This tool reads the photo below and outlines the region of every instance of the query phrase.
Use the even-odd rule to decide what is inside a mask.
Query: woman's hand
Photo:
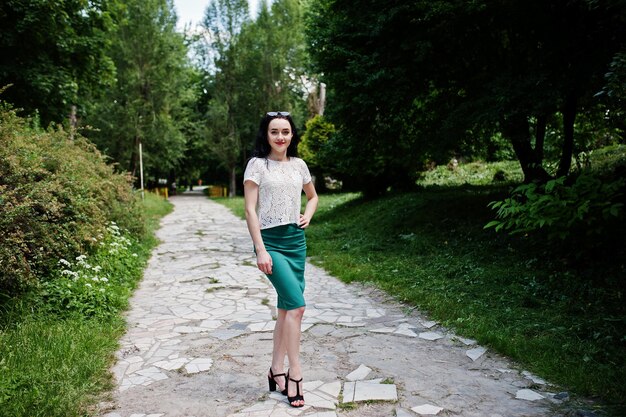
[[[266,250],[257,251],[257,265],[260,271],[268,275],[272,275],[272,258]]]
[[[300,214],[298,225],[299,227],[303,229],[309,226],[311,219],[310,217],[304,214]]]

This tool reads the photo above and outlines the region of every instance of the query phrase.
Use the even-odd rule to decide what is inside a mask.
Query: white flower
[[[99,279],[101,280],[99,281],[106,282],[104,283],[108,282],[108,279],[105,277]]]
[[[139,255],[137,253],[133,253],[132,255],[133,257],[137,257]]]
[[[102,268],[100,265],[96,265],[98,266],[93,267],[93,269],[95,272],[99,272]]]
[[[74,279],[78,278],[79,274],[77,272],[69,270],[65,270],[61,271],[61,274],[64,275],[72,276]]]
[[[100,280],[98,277],[94,277],[93,276],[92,281],[97,282],[101,281]]]
[[[100,288],[99,291],[101,292],[105,292],[105,289],[104,288]]]
[[[71,263],[68,261],[64,259],[60,259],[58,263],[69,267],[70,265],[71,267]]]
[[[87,257],[86,255],[81,255],[77,257],[76,256],[76,260],[80,262],[84,261]]]
[[[90,288],[93,286],[89,283],[86,283],[85,286]]]

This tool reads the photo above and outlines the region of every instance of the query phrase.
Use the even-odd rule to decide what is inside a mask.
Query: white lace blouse
[[[281,162],[263,158],[253,158],[249,161],[244,174],[244,183],[249,180],[259,185],[259,196],[257,204],[257,211],[261,230],[287,224],[298,223],[301,206],[301,195],[303,186],[311,181],[311,176],[306,164],[302,159],[290,156],[288,161]]]

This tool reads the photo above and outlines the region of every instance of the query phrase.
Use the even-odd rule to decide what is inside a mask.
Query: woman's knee
[[[303,307],[299,307],[294,309],[289,310],[288,309],[286,313],[288,317],[293,319],[300,320],[302,319],[305,309],[304,305]]]

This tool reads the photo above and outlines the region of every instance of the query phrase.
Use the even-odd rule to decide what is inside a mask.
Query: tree
[[[110,31],[114,28],[109,9],[114,2],[101,0],[91,1],[84,0],[24,1],[11,0],[0,3],[0,87],[12,84],[2,95],[3,100],[12,103],[29,115],[37,113],[44,125],[53,122],[61,122],[68,117],[72,105],[79,105],[79,114],[84,111],[86,100],[98,91],[109,87],[113,83],[114,67],[111,58],[106,54]]]
[[[526,2],[400,1],[395,2],[316,0],[309,14],[307,33],[317,72],[322,74],[330,89],[328,117],[340,130],[327,145],[338,152],[338,170],[348,177],[359,179],[357,187],[373,194],[392,186],[398,188],[410,184],[421,159],[433,152],[445,153],[479,133],[488,137],[500,131],[511,143],[528,181],[546,181],[550,176],[542,166],[542,146],[546,123],[555,114],[562,115],[563,137],[559,174],[568,172],[574,145],[574,125],[577,113],[595,111],[600,103],[593,97],[602,87],[609,63],[624,42],[624,8],[619,8],[619,2],[600,3],[586,0],[550,2],[536,1]],[[533,129],[537,138],[530,138]]]
[[[138,145],[143,144],[143,160],[145,169],[153,175],[166,178],[170,170],[176,166],[183,156],[186,140],[181,130],[189,116],[189,110],[195,98],[191,85],[192,70],[187,57],[187,50],[182,35],[175,31],[176,17],[170,0],[128,0],[115,11],[116,30],[108,52],[114,61],[117,72],[115,85],[99,98],[90,109],[86,122],[98,128],[96,132],[87,132],[91,139],[106,153],[118,162],[119,166],[137,176],[139,164]]]
[[[249,21],[246,1],[236,1],[216,0],[211,3],[207,9],[204,25],[207,31],[201,50],[203,66],[210,88],[206,88],[208,97],[203,99],[210,105],[205,109],[206,133],[210,139],[212,152],[228,172],[231,197],[236,194],[237,178],[253,146],[260,117],[269,110],[284,110],[293,113],[295,119],[304,122],[306,111],[305,95],[306,91],[305,81],[306,52],[302,31],[303,25],[301,7],[296,0],[279,0],[274,2],[270,11],[265,2],[261,3],[259,14],[255,21]]]
[[[249,20],[248,13],[248,3],[244,0],[213,0],[207,8],[203,25],[207,31],[205,42],[205,65],[214,70],[215,86],[213,104],[209,109],[212,125],[209,129],[212,145],[212,149],[229,172],[229,195],[234,196],[236,192],[236,175],[241,147],[241,139],[236,122],[238,94],[242,81],[240,74],[239,47],[237,38],[244,24]]]

